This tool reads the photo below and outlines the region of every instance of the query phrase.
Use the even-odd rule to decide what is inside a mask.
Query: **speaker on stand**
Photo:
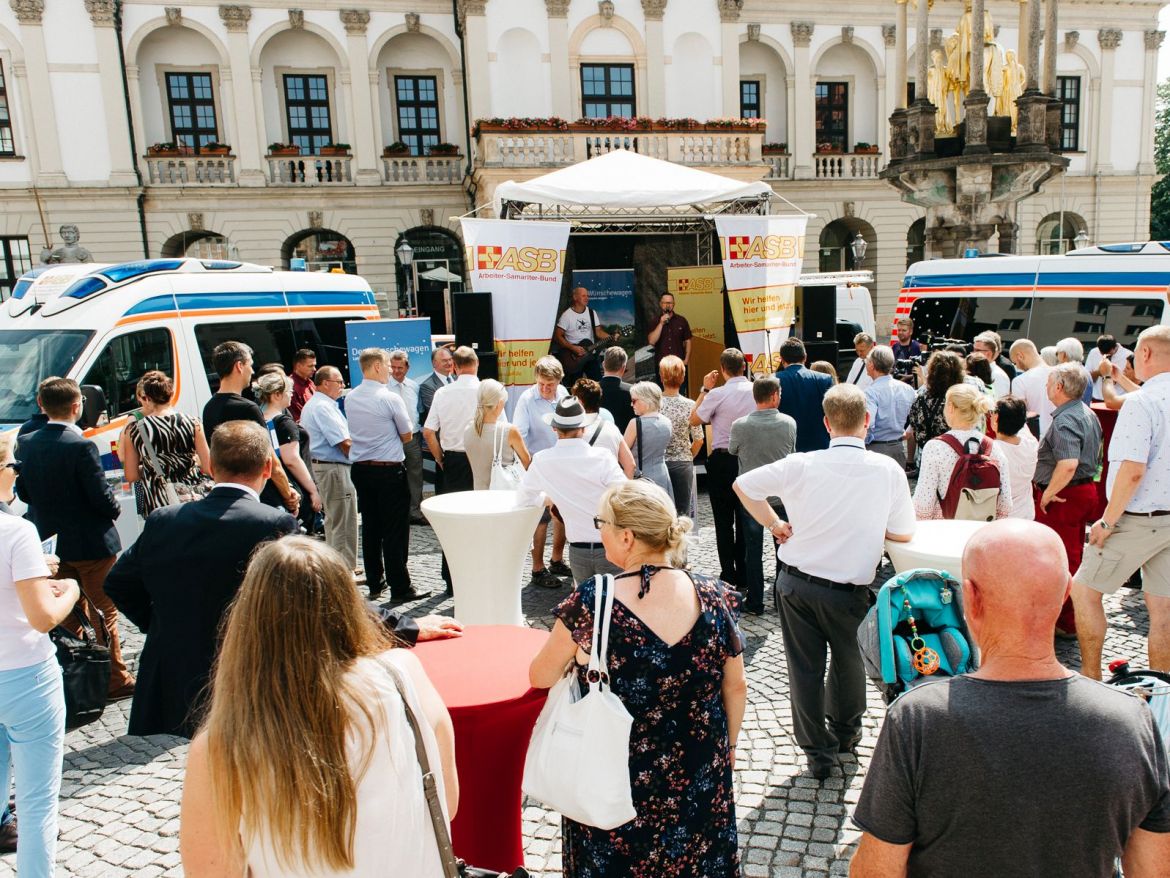
[[[492,311],[492,295],[488,292],[463,292],[452,294],[452,306],[455,341],[457,346],[465,346],[473,348],[482,360],[485,354],[494,354],[494,329]]]

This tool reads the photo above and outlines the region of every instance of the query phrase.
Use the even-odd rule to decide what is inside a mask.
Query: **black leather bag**
[[[103,714],[107,699],[111,665],[109,648],[98,643],[97,634],[83,610],[84,598],[74,608],[69,618],[80,625],[81,637],[60,624],[49,632],[56,649],[58,662],[62,666],[66,713],[65,728],[71,730],[98,720]],[[102,621],[103,639],[108,640],[108,634]]]

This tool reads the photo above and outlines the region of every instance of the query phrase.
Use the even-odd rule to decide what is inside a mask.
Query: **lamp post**
[[[859,270],[866,253],[868,245],[861,233],[857,232],[850,244],[850,249],[854,258],[854,270]]]
[[[1074,238],[1073,243],[1075,249],[1081,249],[1089,246],[1090,240],[1088,233],[1085,229],[1081,229]]]
[[[414,286],[411,271],[414,250],[404,238],[395,251],[400,264],[404,267],[407,286],[406,304],[408,316],[416,316],[416,311],[414,300]]]

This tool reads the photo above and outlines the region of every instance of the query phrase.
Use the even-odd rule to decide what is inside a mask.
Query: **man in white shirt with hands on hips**
[[[885,540],[910,541],[915,528],[915,515],[904,470],[891,458],[864,449],[869,420],[864,394],[854,386],[842,384],[829,389],[824,398],[825,425],[831,438],[829,449],[795,454],[737,477],[734,487],[746,510],[779,541],[776,590],[791,690],[794,733],[815,779],[827,779],[842,753],[854,753],[861,736],[861,719],[866,707],[866,681],[856,633],[873,599],[869,588],[881,559]],[[779,496],[790,521],[780,520],[766,498]],[[831,649],[830,685],[826,687],[826,648]]]
[[[1125,397],[1108,448],[1107,507],[1099,520],[1093,524],[1081,564],[1073,577],[1072,595],[1082,659],[1082,675],[1101,680],[1101,661],[1106,622],[1101,596],[1114,593],[1140,568],[1142,572],[1142,590],[1149,614],[1148,668],[1159,671],[1170,671],[1170,325],[1148,327],[1139,336],[1134,355],[1134,370],[1142,386]]]

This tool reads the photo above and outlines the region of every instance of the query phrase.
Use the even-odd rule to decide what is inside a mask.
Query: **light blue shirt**
[[[914,390],[905,382],[893,379],[889,374],[878,378],[864,390],[866,405],[870,418],[870,424],[865,443],[896,441],[903,437],[910,409],[916,395]]]
[[[551,426],[545,423],[543,417],[554,412],[557,402],[569,395],[563,385],[558,385],[555,401],[545,400],[540,394],[539,385],[533,385],[523,392],[517,401],[513,416],[513,422],[521,434],[531,455],[552,447],[557,443],[557,437]]]
[[[349,458],[339,449],[339,445],[350,438],[349,425],[338,404],[325,393],[318,391],[308,399],[302,409],[300,425],[309,433],[311,454],[313,459],[337,463],[349,463]]]
[[[400,383],[391,376],[387,385],[390,390],[402,398],[411,417],[412,423],[412,432],[417,432],[419,427],[416,416],[419,410],[419,386],[414,380],[408,377]]]
[[[350,459],[354,463],[366,461],[400,462],[404,461],[404,448],[399,434],[412,433],[412,420],[401,397],[391,392],[387,386],[371,379],[364,379],[361,384],[346,396],[346,412],[352,443]]]

